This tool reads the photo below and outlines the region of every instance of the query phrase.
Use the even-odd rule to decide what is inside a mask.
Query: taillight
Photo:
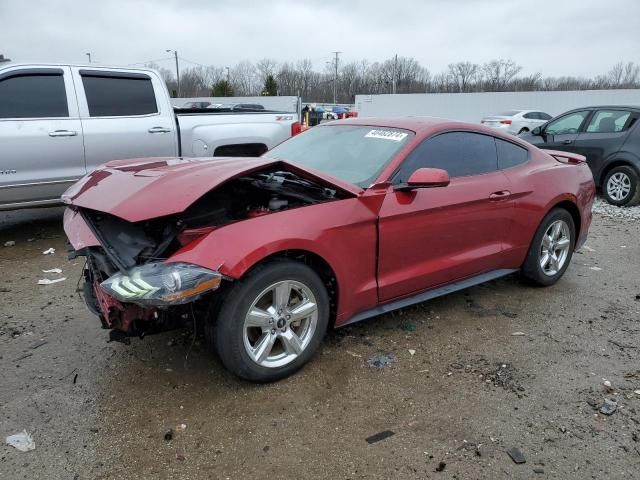
[[[301,133],[302,128],[300,122],[297,122],[297,121],[291,124],[291,136],[294,136],[300,133]]]
[[[503,124],[509,125],[512,124],[512,120],[506,119],[505,120],[501,120],[500,123]]]

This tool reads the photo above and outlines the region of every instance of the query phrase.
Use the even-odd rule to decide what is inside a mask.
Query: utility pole
[[[88,58],[88,63],[91,64],[91,53],[87,52],[86,55]]]
[[[337,92],[338,67],[339,55],[339,54],[343,52],[337,51],[333,52],[331,52],[335,54],[335,60],[334,64],[335,70],[334,74],[333,95],[333,103],[336,104]]]
[[[180,75],[179,71],[178,52],[174,50],[167,49],[166,52],[169,53],[173,52],[175,60],[176,69],[177,89],[177,97],[179,98],[181,93],[180,90]]]
[[[395,54],[393,68],[392,88],[392,93],[396,95],[396,85],[397,67],[397,62],[398,58],[397,54]]]

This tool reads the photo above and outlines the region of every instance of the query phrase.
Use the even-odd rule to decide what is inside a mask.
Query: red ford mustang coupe
[[[88,305],[115,339],[159,331],[188,322],[201,322],[209,343],[229,370],[250,381],[271,381],[292,374],[311,358],[329,326],[341,326],[516,272],[537,285],[552,285],[565,273],[574,250],[584,244],[590,223],[595,182],[583,157],[565,152],[542,151],[522,140],[476,125],[427,118],[381,119],[362,118],[335,122],[314,128],[287,141],[260,158],[148,159],[111,162],[86,176],[65,193],[65,229],[76,256],[86,256],[84,295]]]

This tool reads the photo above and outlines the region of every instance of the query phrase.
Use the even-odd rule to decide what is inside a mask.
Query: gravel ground
[[[617,218],[631,220],[640,220],[640,205],[635,205],[637,206],[623,208],[612,205],[606,202],[606,201],[599,197],[594,203],[593,208],[593,212],[607,217]]]
[[[596,214],[587,245],[574,257],[565,277],[551,288],[529,288],[512,276],[329,333],[313,361],[297,375],[272,385],[253,385],[234,379],[189,331],[174,331],[133,341],[130,346],[106,342],[107,335],[74,292],[82,264],[67,262],[59,208],[0,215],[0,424],[1,438],[26,429],[35,438],[36,450],[23,453],[9,446],[0,446],[0,479],[59,479],[342,478],[473,478],[484,479],[537,478],[637,478],[640,467],[640,394],[640,346],[639,221]],[[37,279],[57,277],[41,270],[62,267],[65,282],[37,286]],[[378,355],[393,355],[394,361],[380,369],[369,366],[368,360]],[[608,398],[616,400],[616,410],[610,417],[598,411]],[[527,463],[515,464],[506,452],[515,447],[523,453]],[[385,430],[394,434],[371,444],[365,440]],[[167,442],[163,435],[171,428],[174,436]],[[41,254],[51,246],[57,249],[53,255]],[[7,241],[16,241],[13,247],[1,247]]]

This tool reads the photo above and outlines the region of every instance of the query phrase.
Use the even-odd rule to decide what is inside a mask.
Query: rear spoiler
[[[573,165],[584,163],[586,162],[586,157],[578,154],[564,151],[546,150],[544,151],[552,156],[555,160],[561,163],[570,164],[575,164]]]

